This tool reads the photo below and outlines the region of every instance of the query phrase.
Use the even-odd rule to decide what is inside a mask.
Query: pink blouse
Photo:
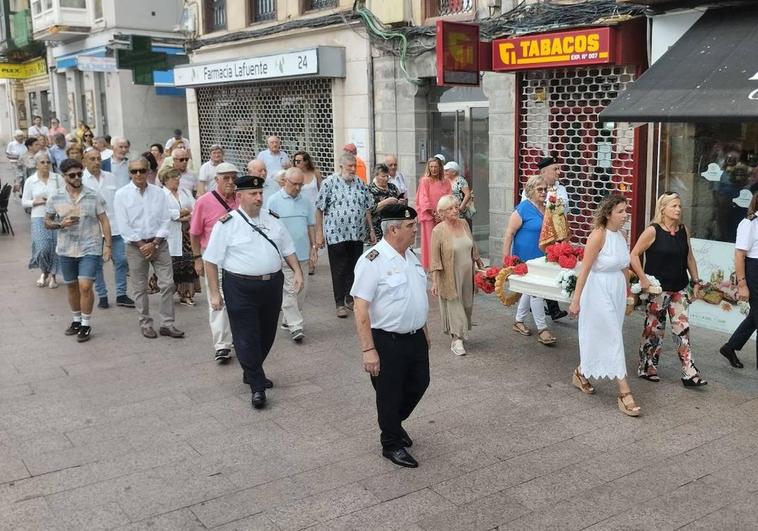
[[[437,204],[442,197],[451,193],[451,184],[449,180],[444,178],[437,180],[424,176],[421,180],[418,187],[416,199],[416,203],[419,222],[434,221],[434,211],[436,210]]]

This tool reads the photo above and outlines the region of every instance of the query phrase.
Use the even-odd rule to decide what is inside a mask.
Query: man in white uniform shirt
[[[291,237],[282,223],[268,211],[262,210],[263,178],[243,175],[235,180],[240,207],[220,219],[214,227],[203,256],[210,294],[211,304],[215,311],[226,305],[237,357],[243,369],[243,381],[251,386],[253,408],[260,409],[266,405],[266,389],[274,386],[266,377],[263,364],[275,340],[278,317],[281,310],[284,276],[281,269],[283,259],[294,272],[293,289],[298,294],[303,287],[303,276]],[[219,288],[218,269],[222,270],[223,299]]]
[[[175,338],[183,338],[185,333],[174,326],[174,310],[173,295],[175,291],[172,260],[166,240],[171,222],[166,195],[160,188],[147,182],[149,163],[146,159],[140,158],[129,162],[128,171],[132,178],[132,182],[116,191],[114,205],[116,222],[122,237],[127,245],[127,258],[142,335],[147,338],[156,338],[157,334],[153,328],[153,320],[149,313],[148,286],[149,265],[152,265],[158,280],[161,301],[159,313],[161,320],[160,335]]]
[[[215,144],[210,147],[210,159],[200,166],[197,181],[197,198],[207,192],[211,192],[216,189],[216,184],[215,177],[218,165],[224,162],[224,151],[221,145]]]
[[[119,232],[114,209],[114,200],[118,185],[116,177],[112,173],[101,170],[101,163],[100,152],[95,148],[88,148],[83,155],[83,161],[85,168],[83,176],[83,185],[98,192],[104,201],[107,215],[110,221],[112,247],[111,256],[113,261],[116,290],[116,305],[124,307],[135,308],[134,301],[127,296],[127,276],[128,268],[125,244]],[[95,287],[98,298],[98,308],[105,309],[109,307],[107,287],[104,276],[102,260],[96,272]]]
[[[416,210],[397,203],[382,210],[383,239],[359,259],[355,269],[355,280],[350,293],[353,297],[356,325],[363,356],[363,369],[370,374],[376,394],[378,421],[381,432],[382,455],[396,464],[407,467],[418,467],[418,462],[405,450],[414,443],[402,426],[422,397],[429,383],[429,336],[426,324],[428,312],[427,279],[423,267],[410,248],[416,238],[417,229]]]
[[[275,136],[270,136],[267,140],[268,149],[261,151],[256,158],[258,160],[263,161],[266,167],[266,171],[269,176],[273,177],[276,173],[282,169],[286,161],[289,161],[289,157],[287,153],[281,149],[281,141],[279,137]]]

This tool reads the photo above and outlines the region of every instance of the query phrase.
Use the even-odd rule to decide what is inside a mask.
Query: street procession
[[[758,519],[751,496],[758,490],[758,346],[758,73],[750,52],[758,42],[758,9],[750,2],[623,0],[473,1],[319,1],[172,0],[165,2],[102,0],[4,2],[7,44],[0,66],[0,131],[7,149],[0,161],[0,323],[0,529],[658,529],[752,529]],[[30,18],[26,45],[8,32],[23,17]]]

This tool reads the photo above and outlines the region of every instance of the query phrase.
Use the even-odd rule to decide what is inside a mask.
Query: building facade
[[[176,128],[187,129],[184,92],[171,86],[169,68],[160,64],[175,63],[174,59],[184,55],[181,26],[182,0],[166,0],[159,2],[148,0],[31,0],[32,21],[35,39],[47,41],[53,108],[64,126],[73,131],[81,121],[90,126],[97,135],[126,136],[133,144],[132,152],[143,152],[153,141],[165,142]],[[125,69],[118,60],[119,51],[133,52],[137,68]],[[148,81],[135,75],[143,64],[148,74]],[[136,49],[145,43],[149,46],[144,50]]]

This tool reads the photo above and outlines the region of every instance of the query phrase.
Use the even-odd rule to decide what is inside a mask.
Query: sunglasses
[[[129,173],[133,175],[136,174],[146,174],[148,173],[148,169],[144,168],[136,168],[134,169],[129,169]]]
[[[304,160],[302,159],[294,159],[294,163],[297,164],[304,162]]]
[[[189,160],[189,158],[176,158],[173,160],[181,162],[185,162]]]
[[[94,136],[91,134],[86,134],[82,136],[91,138]]]
[[[65,173],[66,176],[70,178],[75,178],[79,177],[80,179],[83,175],[83,172],[81,171],[77,171],[79,172],[73,172]]]
[[[48,160],[41,160],[39,161],[38,162],[38,163],[45,164],[50,164],[52,163]]]
[[[538,192],[546,192],[547,190],[547,188],[545,187],[537,187],[536,190]]]

